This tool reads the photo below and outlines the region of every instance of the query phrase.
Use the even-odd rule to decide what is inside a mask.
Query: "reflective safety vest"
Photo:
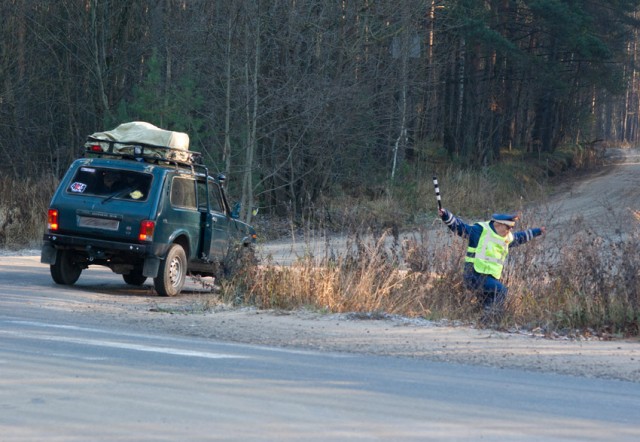
[[[465,262],[473,263],[474,269],[477,273],[490,275],[499,280],[500,278],[509,249],[509,244],[515,239],[510,231],[505,238],[499,235],[493,231],[488,222],[478,223],[483,229],[476,248],[468,246]]]

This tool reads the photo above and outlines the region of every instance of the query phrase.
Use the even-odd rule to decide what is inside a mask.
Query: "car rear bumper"
[[[160,248],[154,245],[138,244],[81,237],[68,235],[44,233],[43,240],[45,245],[44,249],[47,245],[55,249],[72,249],[85,252],[89,256],[96,255],[98,256],[105,253],[124,253],[141,257],[152,256],[161,256],[161,250],[155,250]]]
[[[41,252],[41,263],[55,266],[57,258],[57,249],[70,249],[85,257],[86,261],[85,265],[94,264],[105,265],[111,268],[115,273],[122,273],[129,269],[133,263],[139,261],[143,263],[142,275],[149,277],[156,277],[161,259],[166,253],[167,245],[157,244],[136,244],[113,241],[100,240],[93,238],[87,238],[69,235],[52,234],[46,233],[43,237],[43,244]]]

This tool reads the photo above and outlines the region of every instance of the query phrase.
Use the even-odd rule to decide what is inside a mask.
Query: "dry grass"
[[[28,178],[20,181],[16,181],[5,177],[0,177],[0,248],[17,248],[27,246],[39,246],[46,226],[48,206],[53,193],[58,183],[57,179],[50,177],[46,177],[35,180]]]
[[[331,259],[316,260],[309,256],[289,267],[266,265],[252,267],[225,284],[222,298],[270,309],[290,309],[306,307],[329,312],[357,312],[398,314],[409,317],[444,318],[472,322],[478,319],[481,312],[473,295],[465,291],[462,284],[462,259],[467,244],[459,238],[444,249],[426,235],[388,246],[388,231],[380,236],[354,237],[349,250]],[[559,251],[552,252],[543,241],[534,241],[512,251],[504,279],[509,288],[509,301],[501,327],[510,327],[516,324],[527,329],[540,328],[549,332],[573,333],[577,330],[598,334],[637,335],[640,316],[640,257],[635,252],[640,245],[640,237],[632,236],[607,246],[602,244],[603,239],[589,231],[585,231]]]
[[[236,299],[237,286],[242,285],[243,301],[264,308],[274,308],[287,309],[304,306],[335,312],[357,311],[399,313],[410,315],[423,315],[426,311],[420,303],[421,290],[416,282],[417,278],[428,283],[429,277],[424,275],[411,273],[400,269],[399,245],[395,242],[388,248],[389,232],[385,232],[378,236],[365,239],[356,234],[350,241],[345,252],[337,256],[332,256],[318,260],[312,256],[308,256],[287,267],[268,265],[255,266],[238,275],[225,286],[226,298],[230,300]]]

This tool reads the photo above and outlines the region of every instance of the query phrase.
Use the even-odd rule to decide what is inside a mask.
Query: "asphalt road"
[[[59,291],[51,284],[47,267],[17,263],[15,267],[3,260],[0,273],[0,441],[165,441],[234,440],[248,441],[353,440],[415,441],[430,440],[640,440],[640,384],[481,367],[430,362],[424,360],[326,353],[234,344],[203,339],[144,333],[119,324],[92,323],[92,314],[68,316],[62,304],[90,303],[104,280],[119,284],[117,276],[98,271],[83,273],[84,286]]]

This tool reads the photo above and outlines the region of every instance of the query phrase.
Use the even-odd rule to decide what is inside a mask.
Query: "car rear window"
[[[78,195],[91,195],[108,197],[118,199],[125,199],[135,201],[145,201],[148,197],[150,187],[153,175],[146,173],[117,169],[83,166],[78,169],[66,190],[67,193]]]

